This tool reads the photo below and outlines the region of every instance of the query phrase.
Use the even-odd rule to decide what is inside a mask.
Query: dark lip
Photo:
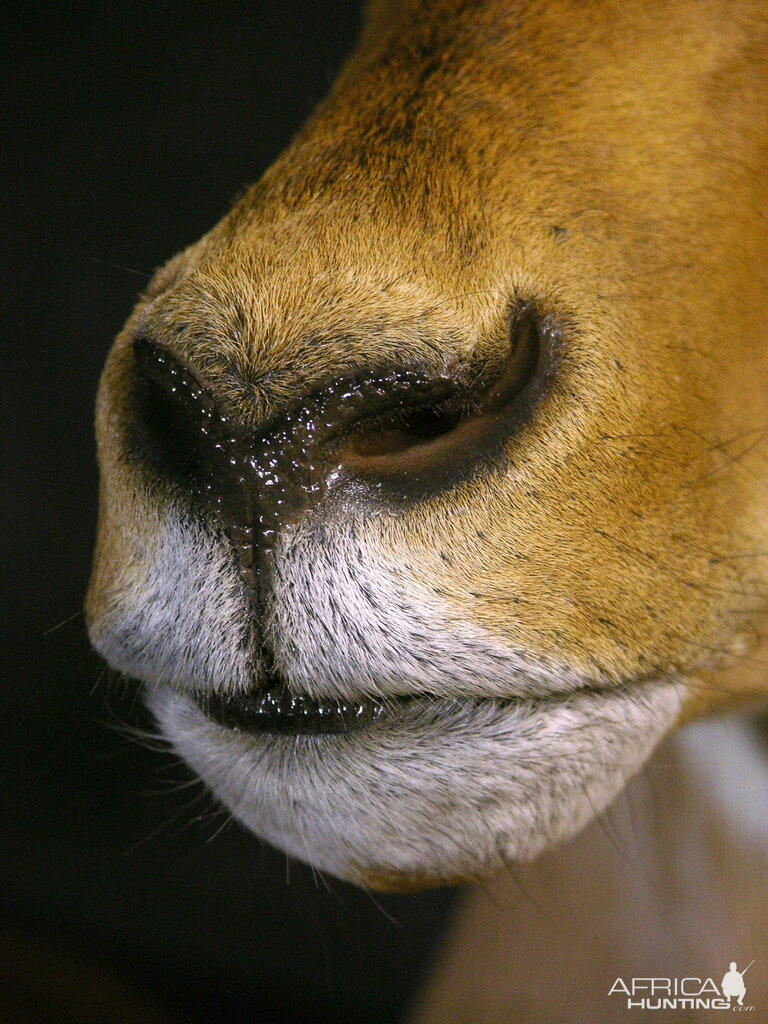
[[[197,691],[192,696],[200,710],[212,721],[235,732],[287,736],[324,736],[349,734],[378,724],[384,725],[398,722],[419,708],[443,715],[470,707],[493,706],[500,710],[506,707],[527,705],[531,707],[544,703],[555,703],[571,695],[559,695],[547,698],[440,696],[426,692],[405,696],[390,696],[385,699],[365,698],[357,702],[340,698],[314,698],[294,693],[281,681],[269,687],[233,695]]]
[[[515,706],[533,709],[558,706],[585,694],[620,696],[626,687],[587,685],[566,692],[534,697],[508,696],[440,696],[425,692],[407,696],[391,696],[384,699],[367,698],[360,701],[328,698],[314,698],[293,693],[281,680],[270,687],[233,695],[197,691],[193,695],[196,704],[210,720],[235,732],[287,736],[324,736],[349,734],[378,724],[387,725],[408,717],[411,712],[421,709],[441,717],[472,707],[494,707],[499,711]],[[656,680],[657,676],[630,681],[634,683]]]
[[[384,726],[413,719],[413,714],[425,713],[431,722],[448,720],[457,713],[480,708],[494,708],[501,713],[512,708],[535,710],[555,707],[586,694],[621,697],[627,687],[588,684],[564,692],[533,696],[440,696],[434,693],[423,692],[405,696],[369,697],[358,701],[328,697],[314,697],[293,693],[281,679],[268,687],[230,695],[199,691],[191,694],[203,714],[212,721],[234,732],[282,736],[322,736],[343,735],[378,725]],[[627,680],[627,686],[659,681],[657,676]]]
[[[269,687],[233,695],[197,691],[193,695],[196,705],[210,720],[235,732],[287,736],[324,736],[349,734],[379,724],[392,724],[404,719],[412,711],[421,708],[445,714],[470,706],[494,705],[498,708],[514,705],[541,703],[514,697],[442,697],[425,692],[407,696],[391,696],[384,699],[366,698],[356,701],[339,698],[314,698],[293,693],[282,681]]]
[[[199,692],[195,694],[196,703],[207,717],[218,724],[234,731],[283,735],[315,735],[346,734],[372,725],[382,720],[395,718],[410,698],[402,698],[384,701],[367,699],[357,702],[340,699],[318,699],[292,693],[283,683],[269,688],[231,696]]]

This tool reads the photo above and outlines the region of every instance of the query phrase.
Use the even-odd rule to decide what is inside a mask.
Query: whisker
[[[90,256],[89,259],[93,262],[129,273],[147,279],[147,280],[151,278],[152,274],[135,269],[94,256]]]

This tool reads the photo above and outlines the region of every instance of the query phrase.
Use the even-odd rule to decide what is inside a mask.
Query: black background
[[[0,866],[1,926],[107,966],[195,1021],[388,1022],[397,1019],[416,983],[451,899],[446,891],[418,897],[373,897],[287,860],[233,825],[171,754],[126,737],[123,724],[152,727],[133,695],[116,686],[88,646],[80,610],[88,576],[95,523],[97,480],[91,414],[99,373],[110,344],[149,273],[216,222],[242,188],[259,177],[327,89],[360,27],[357,2],[327,4],[292,1],[230,7],[189,3],[6,8],[0,30],[3,42],[3,124],[11,146],[3,151],[2,404],[3,681]]]

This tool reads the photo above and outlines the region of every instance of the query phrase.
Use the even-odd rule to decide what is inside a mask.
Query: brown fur
[[[436,527],[418,505],[403,516],[388,540],[458,611],[504,641],[607,682],[677,671],[689,675],[697,711],[736,685],[718,669],[723,653],[737,656],[742,688],[764,690],[764,672],[752,648],[768,593],[764,394],[768,380],[768,174],[768,24],[760,3],[634,2],[373,3],[360,44],[328,97],[286,152],[216,228],[159,272],[109,358],[99,402],[100,451],[109,476],[103,485],[99,542],[88,606],[93,621],[131,576],[131,550],[152,526],[137,506],[118,451],[133,328],[146,309],[153,336],[196,370],[246,420],[261,421],[327,378],[361,366],[409,360],[436,370],[471,357],[492,361],[502,350],[510,304],[531,300],[563,330],[564,346],[559,378],[513,445],[519,484],[511,491],[480,481],[464,486]]]
[[[325,382],[370,368],[413,365],[436,375],[484,374],[504,359],[511,312],[527,306],[559,336],[558,372],[507,448],[515,480],[486,473],[377,521],[372,539],[408,581],[426,581],[454,617],[541,665],[562,666],[603,687],[676,676],[687,685],[680,721],[735,704],[745,709],[765,698],[768,608],[768,337],[768,15],[757,0],[426,2],[374,0],[358,47],[327,98],[281,157],[214,230],[159,271],[109,355],[96,416],[102,473],[99,537],[87,604],[91,634],[97,645],[115,609],[142,602],[147,563],[159,561],[168,490],[128,443],[134,336],[141,330],[191,368],[238,420],[255,427],[292,408]],[[712,823],[719,811],[682,783],[672,762],[656,809],[642,783],[632,791],[642,819],[627,826],[648,878],[592,825],[570,850],[546,855],[527,876],[546,912],[497,885],[502,911],[471,895],[420,1010],[423,1021],[573,1020],[574,1007],[594,1021],[616,1019],[605,993],[614,974],[687,972],[705,947],[709,966],[765,948],[764,912],[748,890],[764,874],[766,857]],[[383,847],[358,858],[350,840],[339,873],[378,888],[404,890],[466,876],[462,860],[402,866],[400,824],[383,806]],[[274,777],[255,775],[247,746],[228,735],[208,758],[228,794],[233,784],[217,769],[229,759],[255,790]],[[432,803],[437,822],[406,808],[429,844],[457,822],[452,795]],[[175,739],[192,762],[202,741],[190,711],[179,714]],[[368,827],[368,804],[387,798],[375,785],[351,811],[350,835]]]

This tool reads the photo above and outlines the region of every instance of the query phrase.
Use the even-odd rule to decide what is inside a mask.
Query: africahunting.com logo
[[[744,977],[754,961],[740,971],[736,962],[731,962],[719,986],[712,977],[647,977],[617,978],[609,990],[608,996],[617,996],[626,1001],[626,1008],[632,1010],[715,1010],[735,1012],[754,1012],[755,1006],[745,1004],[746,988]]]

